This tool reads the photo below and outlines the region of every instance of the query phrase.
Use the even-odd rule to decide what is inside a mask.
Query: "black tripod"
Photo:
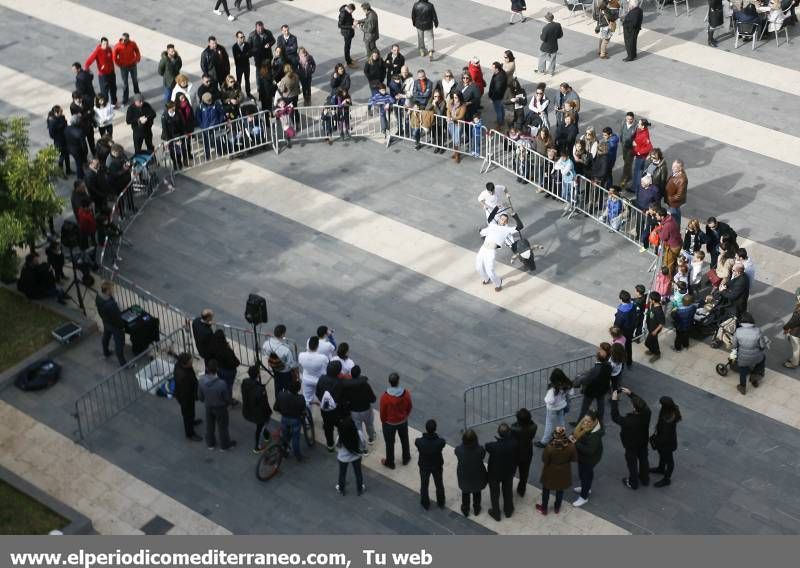
[[[74,247],[69,247],[69,253],[72,267],[73,275],[72,281],[65,291],[65,297],[73,301],[74,301],[69,293],[74,287],[77,298],[77,303],[82,313],[86,316],[86,311],[83,297],[87,291],[81,291],[81,284],[79,274],[78,264],[75,257],[74,251]],[[90,287],[84,285],[85,289]]]

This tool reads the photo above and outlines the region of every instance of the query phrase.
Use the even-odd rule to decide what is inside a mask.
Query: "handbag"
[[[648,237],[648,241],[650,245],[657,247],[660,242],[660,238],[658,232],[660,225],[653,229],[650,233]]]
[[[716,270],[712,268],[707,273],[707,277],[709,281],[713,288],[718,288],[722,280],[722,278],[718,276]]]
[[[295,129],[291,126],[287,126],[284,130],[285,135],[287,138],[291,138],[295,137]]]

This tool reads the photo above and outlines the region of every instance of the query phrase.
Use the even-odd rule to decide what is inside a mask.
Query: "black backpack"
[[[44,359],[33,363],[20,372],[17,376],[14,383],[20,389],[26,391],[31,391],[47,389],[52,386],[59,380],[62,367],[52,360],[48,359]]]

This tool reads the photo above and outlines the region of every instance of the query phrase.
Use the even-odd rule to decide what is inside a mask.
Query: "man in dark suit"
[[[611,366],[608,361],[610,354],[601,349],[597,349],[595,365],[575,382],[581,385],[583,392],[583,398],[578,419],[579,420],[585,416],[593,400],[597,400],[597,418],[602,421],[604,413],[605,398],[610,389],[611,379]],[[574,426],[579,423],[577,421],[569,423]]]
[[[548,63],[551,76],[555,74],[556,59],[558,50],[558,41],[563,35],[563,31],[560,23],[555,23],[553,13],[547,12],[544,19],[548,22],[542,29],[540,39],[542,43],[540,47],[540,53],[537,72],[545,74]]]
[[[498,428],[498,434],[496,440],[486,444],[485,449],[489,455],[488,466],[488,482],[490,490],[491,508],[488,514],[499,523],[501,519],[499,502],[501,490],[503,495],[503,508],[506,517],[511,517],[514,511],[513,494],[513,480],[517,462],[517,442],[512,434],[510,426],[506,423],[502,423]]]
[[[749,280],[744,271],[744,266],[738,263],[733,266],[732,270],[731,277],[724,289],[719,292],[720,300],[720,307],[723,311],[723,320],[733,316],[740,317],[742,313],[746,313],[750,290]]]
[[[639,0],[629,0],[629,10],[623,20],[623,28],[624,40],[627,56],[623,61],[628,62],[637,59],[637,39],[642,26],[643,16],[643,12],[639,5]]]
[[[213,324],[214,314],[212,310],[206,308],[202,311],[200,316],[194,319],[192,323],[192,330],[198,355],[203,358],[207,365],[208,361],[213,358],[210,343],[214,333]]]
[[[200,441],[203,439],[197,435],[194,428],[201,421],[195,419],[195,402],[198,397],[198,389],[199,383],[192,364],[192,356],[188,353],[183,353],[178,356],[174,369],[173,375],[175,382],[175,387],[174,396],[180,405],[184,428],[185,437],[192,441]]]

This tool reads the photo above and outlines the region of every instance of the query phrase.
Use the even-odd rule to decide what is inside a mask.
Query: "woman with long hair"
[[[461,511],[465,517],[469,516],[470,504],[474,515],[478,515],[481,511],[481,492],[486,487],[488,479],[487,472],[484,462],[486,451],[484,447],[480,445],[478,437],[474,430],[466,429],[462,436],[462,443],[454,450],[458,463],[456,470],[459,489],[462,493],[462,500]]]
[[[556,426],[564,427],[565,423],[565,410],[567,406],[567,392],[572,386],[572,382],[560,368],[556,368],[552,372],[549,379],[548,389],[544,398],[546,409],[545,426],[542,438],[534,444],[540,448],[545,448],[552,438],[553,432]]]
[[[563,425],[554,430],[552,439],[542,453],[543,466],[540,480],[542,487],[542,504],[536,504],[535,508],[543,515],[547,515],[550,492],[555,491],[554,513],[559,514],[565,490],[572,485],[571,468],[571,463],[577,460],[577,452],[574,444],[567,436]]]
[[[459,123],[464,120],[467,108],[464,102],[463,95],[459,92],[455,92],[452,97],[452,101],[448,106],[447,110],[448,128],[448,132],[452,141],[454,151],[452,157],[458,164],[460,161],[460,155],[457,150],[461,143],[462,125]]]
[[[314,59],[303,46],[298,49],[299,61],[297,72],[300,82],[304,102],[304,106],[310,106],[311,102],[311,82],[316,69],[316,63]]]
[[[677,448],[677,425],[682,419],[679,407],[674,403],[673,399],[667,396],[663,396],[659,400],[661,407],[655,431],[651,437],[651,445],[659,453],[659,463],[657,467],[650,469],[650,473],[658,473],[665,476],[653,485],[659,488],[670,485],[675,464],[673,455]]]
[[[571,438],[574,443],[577,452],[578,472],[581,485],[573,489],[580,495],[572,505],[579,508],[588,502],[591,491],[594,475],[594,468],[600,462],[603,451],[602,438],[604,434],[604,430],[595,410],[590,409],[578,424]]]

